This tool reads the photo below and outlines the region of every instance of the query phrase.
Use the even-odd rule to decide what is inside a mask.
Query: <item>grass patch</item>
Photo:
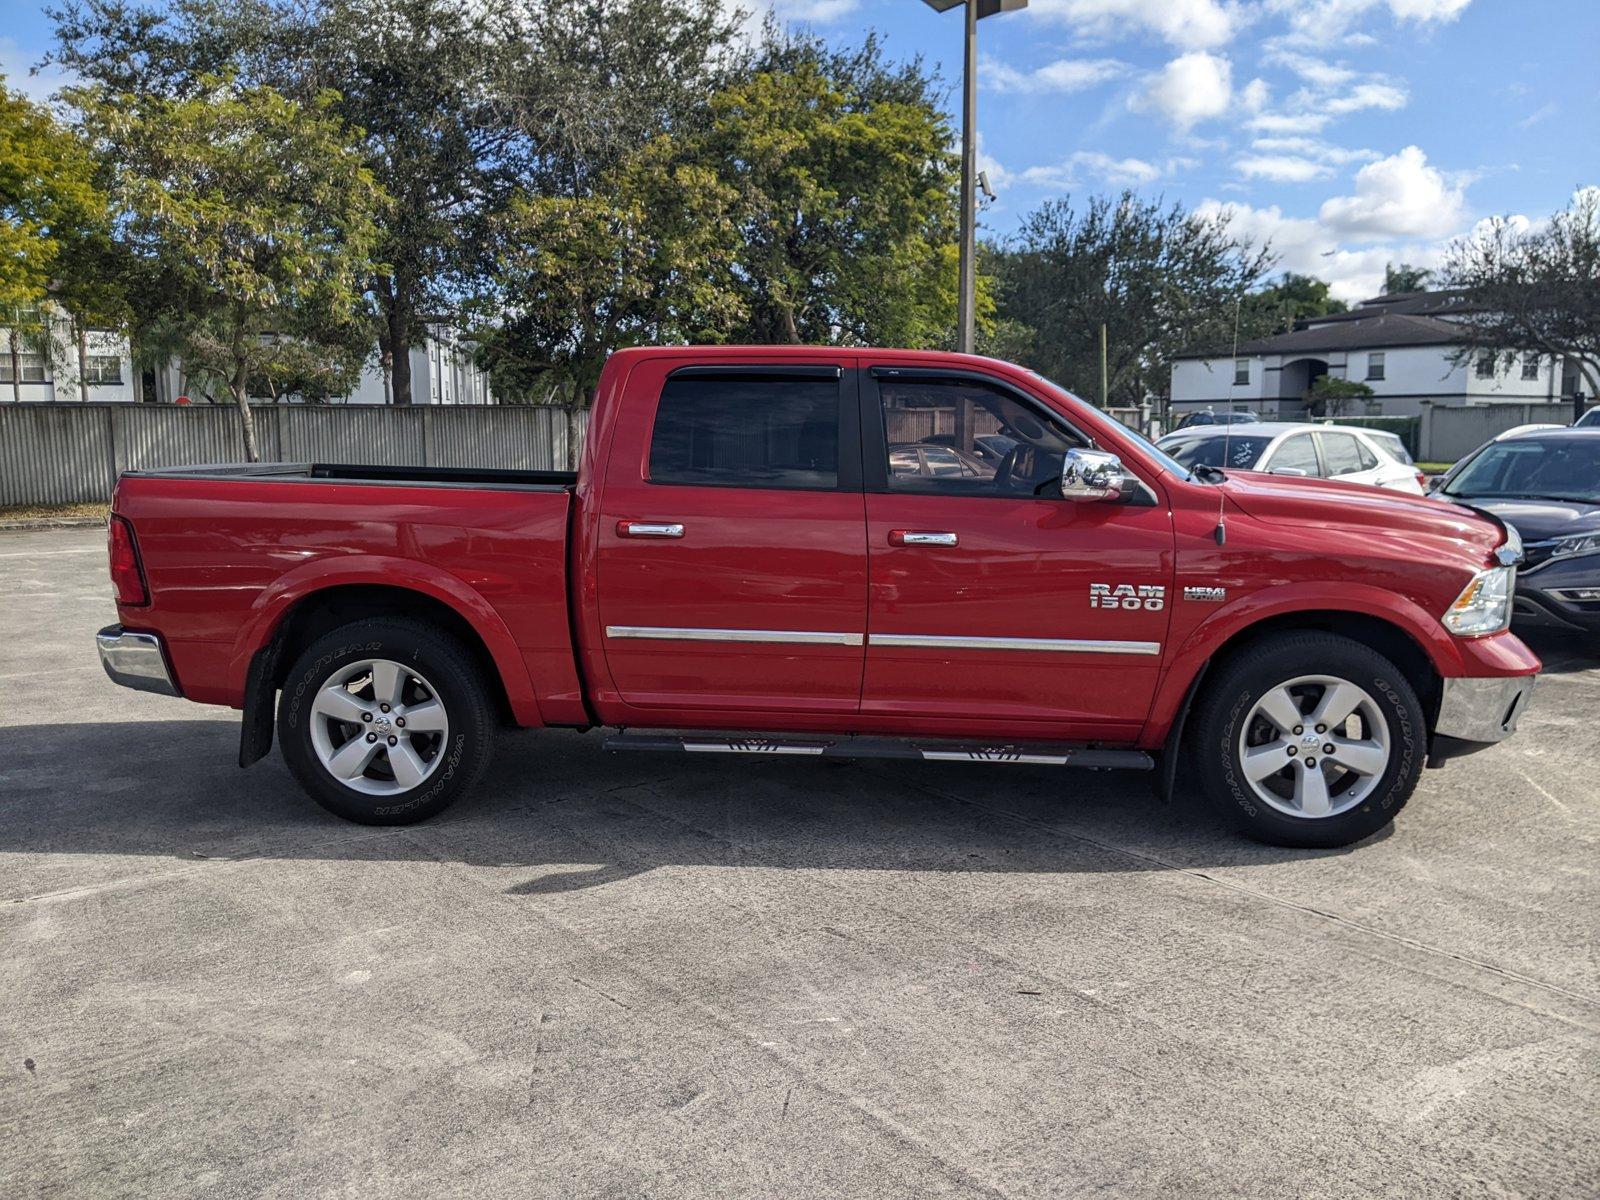
[[[1443,474],[1456,464],[1453,462],[1416,462],[1415,467],[1429,475]]]
[[[0,522],[11,521],[49,520],[93,518],[105,520],[109,513],[109,503],[90,503],[43,505],[28,505],[0,507]]]

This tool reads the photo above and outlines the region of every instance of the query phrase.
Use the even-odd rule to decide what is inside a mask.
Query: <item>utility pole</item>
[[[1100,393],[1101,399],[1100,406],[1104,411],[1108,406],[1108,339],[1107,324],[1103,321],[1100,326]]]
[[[960,223],[958,301],[958,351],[973,354],[975,346],[975,258],[977,94],[977,22],[982,18],[1002,12],[1017,11],[1026,7],[1027,0],[924,0],[937,11],[945,12],[959,4],[964,8],[964,51],[960,204]]]

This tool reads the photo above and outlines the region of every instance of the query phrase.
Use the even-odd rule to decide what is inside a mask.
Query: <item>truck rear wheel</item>
[[[1323,632],[1291,632],[1264,637],[1224,665],[1205,692],[1194,744],[1202,784],[1210,799],[1239,830],[1260,841],[1290,847],[1339,847],[1364,839],[1388,825],[1408,800],[1417,783],[1425,757],[1426,727],[1422,706],[1406,677],[1393,663],[1364,644]]]
[[[321,806],[346,819],[370,825],[410,824],[438,814],[471,787],[489,759],[495,726],[492,707],[475,663],[456,640],[425,624],[397,619],[372,619],[343,626],[318,639],[299,656],[285,682],[278,709],[278,732],[285,760],[302,786]]]

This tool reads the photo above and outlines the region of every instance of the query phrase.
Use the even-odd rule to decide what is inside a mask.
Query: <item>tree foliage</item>
[[[1227,214],[1203,216],[1126,191],[1119,197],[1094,197],[1076,209],[1069,200],[1048,202],[1024,220],[1020,232],[994,254],[1001,296],[999,312],[1033,331],[1026,363],[1086,397],[1099,395],[1101,325],[1107,329],[1108,396],[1113,404],[1134,405],[1166,389],[1173,354],[1200,345],[1228,346],[1237,310],[1260,283],[1273,261],[1271,252],[1232,232]]]
[[[1374,395],[1373,389],[1364,382],[1335,377],[1330,375],[1322,375],[1307,389],[1303,397],[1308,415],[1316,417],[1337,417],[1348,411],[1352,411],[1360,404]]]
[[[8,89],[0,75],[0,322],[8,331],[8,344],[3,351],[10,356],[13,400],[20,400],[19,354],[23,345],[46,334],[45,302],[58,296],[62,274],[83,261],[108,228],[107,200],[96,183],[96,165],[88,147],[74,132],[58,123],[45,108]]]
[[[1274,281],[1244,298],[1240,315],[1240,340],[1267,336],[1292,330],[1297,322],[1347,311],[1347,305],[1331,296],[1329,283],[1307,275],[1287,272]]]
[[[254,380],[276,391],[293,379],[306,380],[310,363],[322,362],[326,391],[347,387],[371,343],[363,286],[376,267],[377,221],[387,201],[332,111],[331,95],[303,105],[267,88],[214,77],[188,97],[133,96],[89,88],[74,95],[105,160],[117,163],[111,193],[124,216],[121,237],[170,296],[186,369],[220,379],[240,409],[249,458],[258,457],[247,400]]]
[[[1389,295],[1421,291],[1426,290],[1435,276],[1433,271],[1403,263],[1398,264],[1386,263],[1382,294]]]
[[[1600,395],[1600,187],[1580,189],[1565,209],[1540,228],[1506,218],[1494,218],[1452,247],[1444,272],[1448,285],[1462,290],[1473,311],[1465,313],[1459,322],[1467,336],[1463,358],[1485,351],[1499,356],[1530,353],[1572,362],[1586,379],[1590,396]]]

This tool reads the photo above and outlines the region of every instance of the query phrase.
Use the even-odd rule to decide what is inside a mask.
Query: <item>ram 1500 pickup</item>
[[[1519,544],[1502,523],[1466,508],[1336,482],[1178,465],[1144,439],[1039,375],[999,361],[941,353],[785,347],[622,350],[604,367],[577,473],[275,464],[127,472],[117,486],[108,536],[119,623],[98,634],[105,669],[120,684],[242,710],[241,766],[263,757],[276,734],[290,770],[316,801],[350,820],[393,825],[433,816],[472,786],[504,726],[607,727],[613,748],[1152,769],[1164,795],[1182,770],[1248,835],[1285,845],[1342,846],[1382,829],[1408,800],[1423,769],[1511,734],[1541,663],[1507,628]]]

